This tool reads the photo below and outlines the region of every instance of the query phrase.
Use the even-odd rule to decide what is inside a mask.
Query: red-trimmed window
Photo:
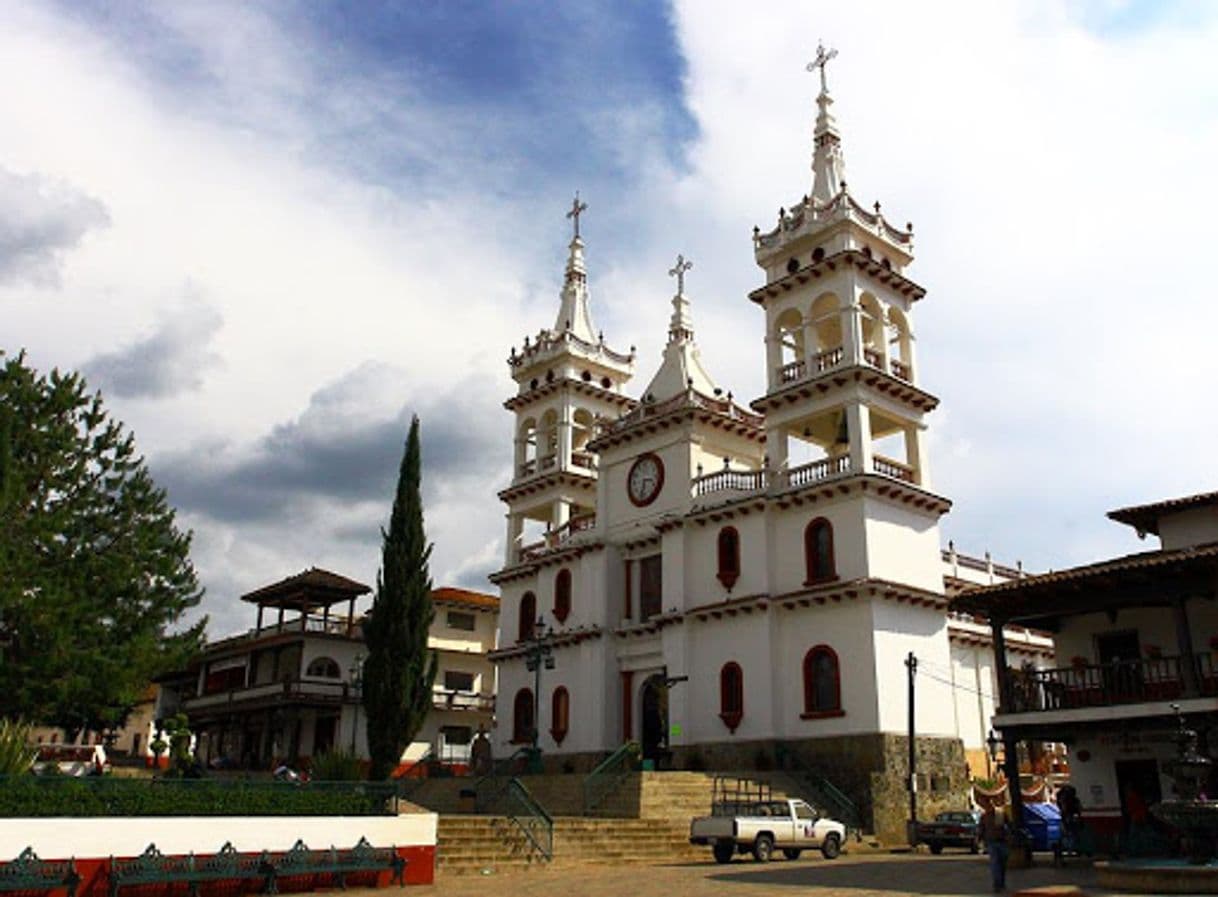
[[[565,622],[570,613],[571,609],[572,575],[569,569],[563,568],[558,573],[555,579],[553,613],[556,620],[560,623]]]
[[[717,543],[717,577],[723,586],[729,590],[733,587],[740,574],[740,545],[739,534],[734,527],[729,526],[723,528],[719,531]]]
[[[836,578],[834,555],[832,526],[828,520],[822,517],[811,521],[805,531],[804,537],[807,580],[808,584],[830,581]]]
[[[535,624],[537,619],[536,600],[534,593],[530,591],[525,593],[522,597],[520,605],[517,641],[528,641],[533,637]]]
[[[804,709],[803,719],[843,715],[840,694],[840,668],[837,653],[827,645],[817,645],[808,651],[803,661]]]
[[[513,707],[512,744],[528,744],[532,742],[534,730],[534,699],[532,691],[527,688],[522,688],[515,695]]]
[[[554,690],[552,695],[551,712],[551,726],[550,733],[556,744],[561,745],[569,730],[569,693],[565,687],[561,686]]]
[[[741,667],[736,662],[729,662],[723,666],[720,672],[720,718],[733,734],[740,723],[743,716],[743,675]]]

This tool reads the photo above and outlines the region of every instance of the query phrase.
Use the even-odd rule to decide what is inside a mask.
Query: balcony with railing
[[[1218,675],[1211,654],[1194,655],[1191,676],[1187,660],[1179,656],[1157,657],[1100,664],[1081,664],[1063,668],[1039,670],[1009,670],[1007,686],[998,713],[1002,715],[1107,707],[1154,702],[1175,701],[1183,698],[1218,696]]]
[[[435,709],[442,710],[493,712],[495,699],[493,694],[483,694],[435,687],[433,691],[433,705]]]
[[[586,514],[570,518],[565,524],[545,533],[542,539],[524,546],[520,547],[520,562],[534,559],[554,550],[564,547],[567,542],[576,535],[594,529],[596,525],[596,514]]]
[[[552,453],[547,455],[526,460],[517,466],[517,480],[523,480],[538,474],[553,471],[559,469],[559,457],[557,453]],[[596,456],[589,452],[575,449],[571,454],[568,469],[584,472],[594,472],[596,468]]]
[[[182,702],[183,709],[189,713],[204,710],[213,710],[238,705],[250,705],[288,701],[324,704],[337,704],[356,699],[356,693],[352,691],[349,683],[343,681],[310,677],[292,677],[284,680],[236,687],[187,699]]]
[[[776,370],[776,382],[780,387],[829,372],[842,365],[846,359],[844,346],[837,346],[817,353],[807,360],[803,359],[795,360],[779,366]],[[911,366],[900,360],[891,357],[886,361],[880,350],[867,346],[863,350],[863,360],[866,365],[881,371],[886,371],[895,377],[908,383],[912,383]]]
[[[723,491],[752,492],[766,489],[766,481],[765,470],[740,470],[725,469],[696,477],[692,481],[693,496],[698,497]]]
[[[883,456],[875,455],[872,460],[873,472],[912,484],[916,482],[916,474],[912,467],[901,462]]]

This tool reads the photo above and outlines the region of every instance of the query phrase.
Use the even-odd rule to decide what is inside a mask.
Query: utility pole
[[[908,829],[908,840],[911,847],[916,846],[917,804],[916,748],[915,741],[915,679],[917,667],[917,658],[911,650],[905,661],[908,672],[908,763],[909,778],[908,785],[910,803]]]

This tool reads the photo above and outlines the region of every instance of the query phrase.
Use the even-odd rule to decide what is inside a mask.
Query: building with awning
[[[984,619],[991,629],[1000,701],[994,722],[1010,759],[1021,742],[1056,741],[1069,744],[1072,779],[1083,805],[1085,818],[1097,832],[1113,834],[1144,814],[1145,808],[1171,793],[1163,763],[1175,755],[1174,733],[1177,707],[1213,750],[1218,747],[1218,611],[1218,491],[1115,510],[1108,517],[1160,539],[1160,548],[966,591],[953,599],[951,610]],[[1013,624],[1052,632],[1059,666],[1051,669],[1028,669],[1011,662],[1003,634]]]

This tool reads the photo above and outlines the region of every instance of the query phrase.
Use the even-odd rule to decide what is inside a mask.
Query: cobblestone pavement
[[[879,897],[914,895],[921,897],[965,897],[969,895],[991,895],[985,856],[943,855],[874,854],[852,858],[845,856],[831,862],[816,858],[758,864],[744,859],[723,867],[710,861],[698,864],[611,867],[594,865],[558,867],[537,872],[508,872],[500,874],[442,877],[425,891],[435,897],[683,897]],[[1050,862],[1042,862],[1034,868],[1009,870],[1007,883],[1009,895],[1023,888],[1051,885],[1077,885],[1088,895],[1098,895],[1091,869],[1082,867],[1053,868]]]

